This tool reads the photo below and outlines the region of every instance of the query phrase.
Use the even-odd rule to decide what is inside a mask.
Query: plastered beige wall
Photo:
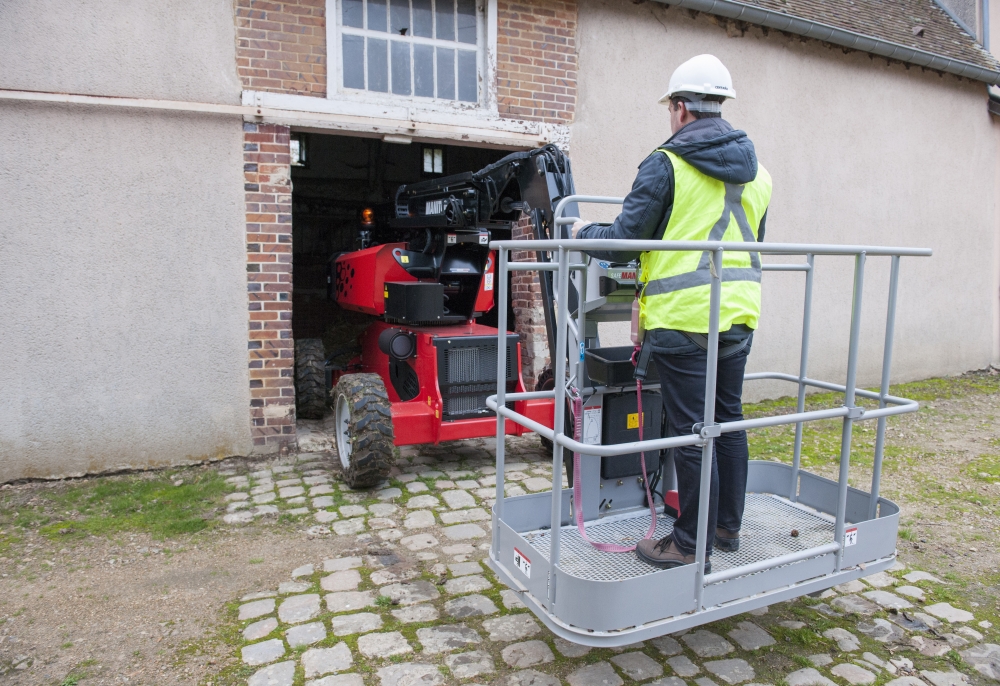
[[[935,257],[903,259],[893,367],[895,382],[984,368],[994,359],[997,148],[983,85],[897,65],[879,59],[754,29],[736,38],[704,16],[654,3],[640,4],[582,0],[580,7],[580,91],[576,122],[572,128],[572,154],[577,192],[602,195],[626,195],[639,162],[670,135],[666,109],[657,104],[675,67],[693,55],[711,51],[731,69],[738,100],[725,104],[724,115],[735,127],[747,130],[775,182],[765,238],[773,242],[858,243],[931,247]],[[810,375],[842,382],[846,368],[853,263],[849,258],[817,258],[810,363]],[[770,273],[763,278],[763,314],[750,363],[750,369],[795,372],[798,368],[803,275]],[[859,379],[863,385],[877,384],[880,374],[889,264],[887,258],[869,258],[865,281]],[[757,383],[747,390],[753,396],[791,393],[792,387]],[[614,212],[594,210],[586,218],[609,218]],[[622,338],[622,331],[609,326],[608,341]]]
[[[5,258],[0,274],[0,336],[5,364],[0,365],[0,482],[20,478],[74,475],[128,467],[148,467],[250,452],[244,193],[242,173],[242,123],[239,117],[2,101],[0,119],[0,240]],[[238,102],[231,7],[224,3],[16,3],[0,2],[0,87]]]

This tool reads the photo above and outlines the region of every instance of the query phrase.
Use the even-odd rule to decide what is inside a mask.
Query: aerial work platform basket
[[[501,383],[487,405],[497,413],[496,491],[489,566],[554,633],[570,641],[595,646],[620,646],[681,630],[823,589],[888,568],[895,563],[899,507],[878,495],[887,417],[917,411],[917,402],[888,394],[900,257],[931,255],[927,249],[769,243],[581,240],[495,241],[490,247],[498,252],[498,283],[504,284],[512,271],[551,272],[554,320],[549,334],[555,389],[509,394]],[[630,411],[621,401],[629,393],[635,408],[635,383],[606,373],[588,374],[590,360],[616,360],[612,348],[601,354],[595,322],[628,319],[630,311],[609,275],[621,276],[621,269],[585,256],[581,251],[699,251],[709,259],[710,307],[704,420],[691,435],[619,441],[608,420]],[[795,413],[723,423],[714,420],[722,264],[725,251],[804,257],[805,261],[762,264],[762,271],[803,272],[805,283],[799,374],[764,372],[745,374],[745,380],[780,380],[797,385],[797,408]],[[696,563],[664,570],[644,563],[632,553],[601,552],[576,530],[573,507],[582,510],[588,539],[634,546],[650,528],[652,512],[644,504],[644,480],[617,468],[642,450],[650,462],[660,451],[680,446],[700,446],[702,455]],[[741,548],[734,553],[713,552],[710,574],[704,570],[713,441],[723,433],[795,424],[795,439],[791,464],[750,460]],[[807,376],[815,256],[854,257],[853,293],[845,383],[840,385]],[[880,392],[856,389],[865,264],[869,256],[891,259]],[[512,497],[504,495],[504,436],[508,419],[552,441],[552,491]],[[837,481],[800,470],[803,424],[828,419],[843,421]],[[877,421],[872,482],[868,493],[848,486],[853,423]],[[577,203],[621,204],[622,198],[571,195],[560,200],[550,224],[558,229],[577,220]],[[514,411],[512,401],[555,398],[555,418],[552,430]],[[573,488],[563,489],[563,462],[575,453],[581,454],[582,503],[573,503]],[[808,387],[844,394],[842,407],[805,411],[805,394]],[[578,442],[567,430],[568,399],[573,388],[583,397],[584,430]],[[674,520],[662,504],[656,508],[656,539],[671,532]],[[498,288],[499,332],[507,331],[507,291]],[[549,261],[510,262],[514,249],[550,256]],[[878,402],[869,410],[856,404],[859,397]],[[498,378],[505,378],[504,359],[498,359]],[[658,390],[658,380],[643,389]]]

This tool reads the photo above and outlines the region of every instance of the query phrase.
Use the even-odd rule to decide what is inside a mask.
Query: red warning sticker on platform
[[[857,544],[858,528],[856,527],[845,530],[845,534],[844,547],[853,546]]]
[[[526,577],[530,578],[531,564],[530,560],[525,556],[516,548],[514,548],[514,563],[517,569],[519,569]]]

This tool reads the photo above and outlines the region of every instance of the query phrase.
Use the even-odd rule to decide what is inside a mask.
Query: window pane
[[[423,97],[434,97],[433,47],[425,45],[415,44],[413,48],[414,73],[415,95]]]
[[[344,26],[363,28],[363,0],[342,0],[342,5],[343,9],[342,16],[342,21]]]
[[[343,35],[342,39],[343,51],[343,87],[365,89],[364,70],[364,38],[359,36]]]
[[[375,31],[387,31],[387,15],[386,0],[368,0],[368,29]]]
[[[390,32],[400,35],[408,35],[410,27],[409,0],[391,0],[390,7]]]
[[[478,100],[477,85],[478,87],[476,51],[458,50],[458,101],[475,102]]]
[[[368,66],[368,91],[388,92],[388,69],[387,56],[388,40],[367,38]]]
[[[455,40],[454,4],[454,0],[436,0],[435,6],[436,12],[436,38],[444,40]]]
[[[457,0],[457,9],[458,41],[471,44],[475,44],[477,40],[476,0]]]
[[[454,73],[455,61],[455,49],[437,48],[437,97],[451,100],[455,100],[455,77]]]
[[[392,41],[391,48],[392,83],[392,93],[402,95],[411,95],[410,49],[410,43],[401,41]]]
[[[433,34],[431,0],[412,0],[413,14],[413,20],[411,34],[420,37],[432,38]]]

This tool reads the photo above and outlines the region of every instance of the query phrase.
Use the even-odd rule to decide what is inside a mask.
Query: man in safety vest
[[[682,241],[763,241],[772,178],[757,161],[754,146],[747,136],[720,117],[723,101],[736,97],[729,71],[715,55],[699,55],[680,65],[671,77],[668,91],[659,101],[669,107],[672,137],[643,161],[620,214],[612,225],[578,223],[573,227],[576,238]],[[591,253],[595,258],[619,261],[640,258],[643,287],[640,299],[640,322],[658,370],[669,436],[690,435],[695,424],[703,421],[712,270],[709,252],[648,252],[640,253]],[[745,365],[760,314],[760,259],[757,253],[725,252],[723,260],[715,418],[718,423],[743,420],[741,397]],[[713,547],[726,552],[737,551],[744,507],[749,455],[746,432],[725,433],[715,439],[707,535],[707,555]],[[673,449],[681,514],[671,534],[660,540],[644,540],[637,545],[637,555],[646,562],[666,569],[695,562],[702,448],[690,446]]]

